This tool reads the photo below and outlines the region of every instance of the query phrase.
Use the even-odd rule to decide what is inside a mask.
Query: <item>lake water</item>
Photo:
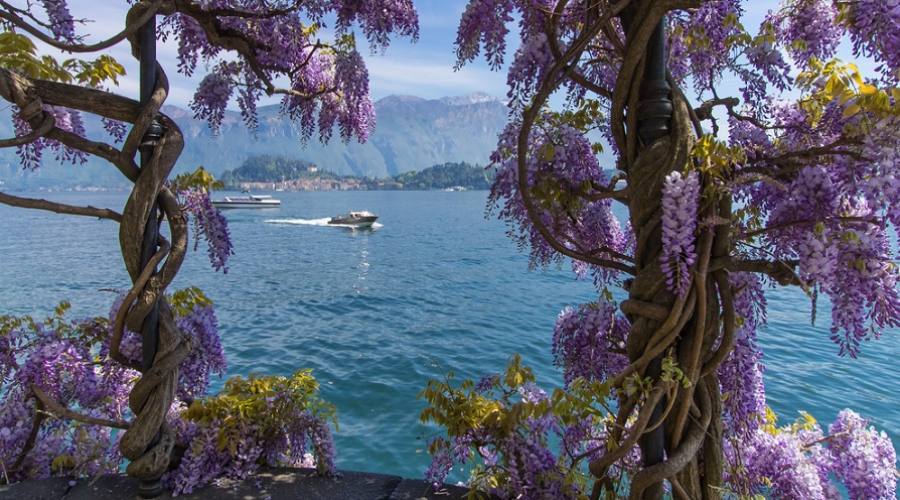
[[[216,302],[230,374],[287,374],[300,367],[310,367],[321,382],[323,396],[337,405],[340,429],[336,434],[339,467],[420,477],[428,462],[424,441],[435,431],[417,423],[423,402],[416,397],[426,381],[452,371],[459,377],[476,377],[501,370],[510,354],[518,351],[547,388],[561,385],[560,374],[552,365],[550,342],[556,315],[564,307],[596,299],[591,283],[575,280],[568,268],[528,272],[527,259],[505,235],[504,223],[484,217],[486,192],[332,192],[328,193],[277,193],[284,203],[279,209],[227,211],[236,251],[226,275],[210,270],[203,247],[190,254],[173,288],[198,285]],[[879,341],[866,343],[860,360],[839,358],[828,336],[828,310],[820,303],[819,324],[810,326],[807,299],[798,291],[773,291],[769,296],[769,326],[760,334],[765,353],[769,402],[786,422],[803,409],[827,425],[844,406],[868,416],[900,446],[900,403],[897,361],[900,357],[900,334],[887,331]],[[47,314],[58,301],[71,300],[76,316],[105,314],[113,297],[104,288],[125,288],[128,282],[118,250],[117,226],[111,222],[0,206],[0,314]],[[352,209],[367,209],[380,215],[381,228],[363,232],[321,225],[322,219]],[[42,196],[70,203],[122,208],[125,193],[50,193]]]

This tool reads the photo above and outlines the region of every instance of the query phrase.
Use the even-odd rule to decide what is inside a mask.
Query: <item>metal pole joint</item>
[[[154,119],[149,126],[142,138],[140,145],[141,148],[149,147],[151,148],[157,145],[164,134],[166,130],[165,128],[158,119]]]
[[[644,144],[647,145],[670,134],[670,123],[674,112],[674,108],[671,95],[671,87],[668,82],[665,36],[665,16],[655,28],[648,45],[644,78],[639,89],[639,100],[637,112],[638,118],[638,135]]]

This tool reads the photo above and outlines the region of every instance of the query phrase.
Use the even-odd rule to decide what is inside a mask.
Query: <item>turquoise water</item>
[[[216,303],[231,374],[262,373],[285,374],[302,367],[313,367],[326,397],[338,407],[340,428],[336,435],[339,466],[419,477],[428,463],[424,442],[435,430],[417,423],[423,403],[415,397],[427,380],[453,371],[460,377],[474,377],[502,369],[509,354],[519,351],[547,388],[562,383],[549,354],[554,318],[562,307],[592,300],[597,296],[590,283],[575,281],[567,268],[529,273],[526,258],[504,234],[504,223],[484,219],[485,192],[336,192],[332,193],[277,193],[284,203],[280,209],[228,211],[236,251],[227,274],[215,273],[208,266],[204,249],[190,255],[174,286],[199,285]],[[856,409],[900,444],[900,404],[897,361],[900,357],[900,338],[897,331],[886,332],[881,340],[865,344],[860,360],[840,359],[828,338],[828,310],[820,306],[818,325],[809,326],[808,301],[799,291],[775,291],[770,294],[769,325],[761,334],[770,402],[785,422],[803,409],[827,424],[844,406]],[[71,300],[76,315],[105,314],[113,295],[100,289],[125,287],[128,281],[118,251],[117,227],[114,223],[0,206],[0,314],[46,314],[60,300]],[[383,226],[365,233],[320,225],[323,218],[352,209],[367,209],[380,215]],[[122,209],[124,193],[53,193],[42,195],[60,201]]]

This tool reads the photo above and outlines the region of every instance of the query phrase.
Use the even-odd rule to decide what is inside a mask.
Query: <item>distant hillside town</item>
[[[488,190],[493,177],[493,170],[463,162],[450,162],[429,167],[419,171],[411,171],[385,178],[372,178],[336,174],[313,163],[307,161],[272,155],[251,156],[238,168],[226,171],[219,177],[226,189],[235,190],[313,191],[382,190]]]

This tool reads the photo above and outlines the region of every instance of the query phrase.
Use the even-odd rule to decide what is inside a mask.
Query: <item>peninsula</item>
[[[493,169],[462,162],[450,162],[429,167],[419,171],[412,171],[385,178],[372,178],[337,174],[310,162],[281,156],[262,155],[249,157],[240,167],[223,172],[221,180],[226,189],[236,190],[322,191],[347,190],[488,190],[494,175]]]

